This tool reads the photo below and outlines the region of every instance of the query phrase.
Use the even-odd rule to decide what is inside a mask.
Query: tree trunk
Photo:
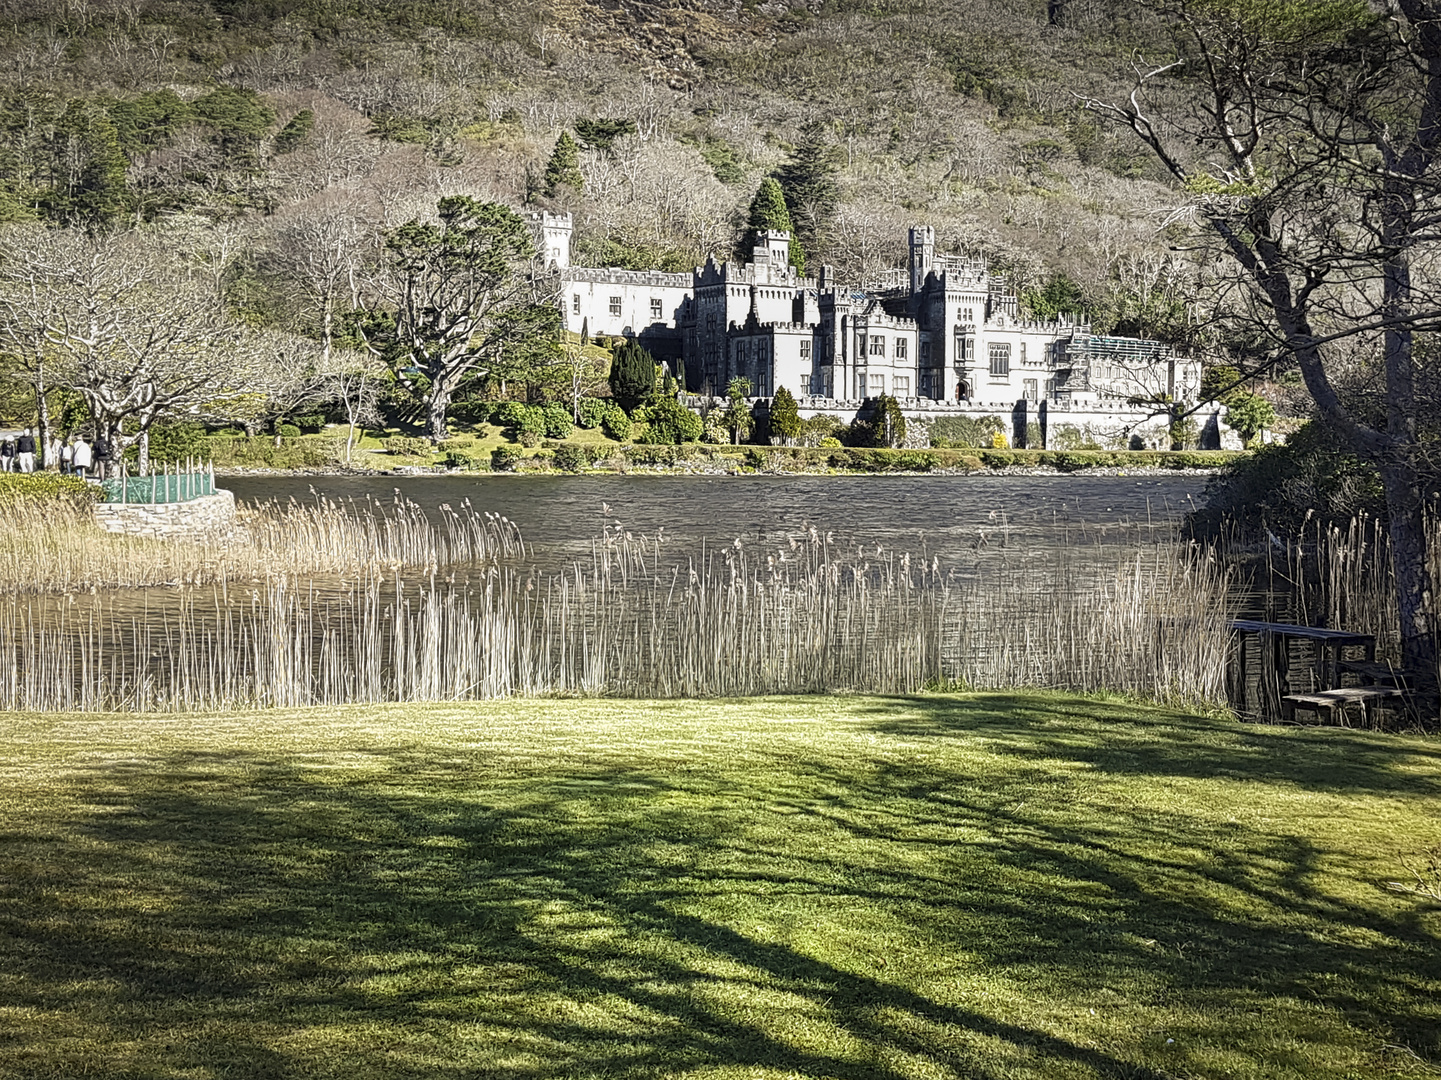
[[[432,441],[439,442],[447,437],[447,413],[451,395],[450,391],[438,383],[433,384],[427,398],[427,421],[428,435]]]
[[[148,428],[141,431],[138,439],[137,462],[137,475],[144,477],[148,475],[150,466],[149,442],[150,440]]]
[[[36,400],[38,427],[40,444],[40,459],[43,464],[51,441],[51,424],[45,383],[42,371],[36,378]]]
[[[1424,499],[1415,469],[1408,461],[1382,463],[1381,476],[1387,502],[1400,625],[1403,670],[1429,680],[1437,675],[1437,653],[1432,606],[1433,584],[1428,564]]]

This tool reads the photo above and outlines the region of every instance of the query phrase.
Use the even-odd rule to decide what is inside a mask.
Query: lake
[[[964,561],[979,554],[1141,542],[1173,536],[1181,517],[1199,503],[1207,477],[1182,473],[1158,476],[801,476],[513,476],[509,475],[326,477],[234,476],[217,481],[243,502],[314,498],[312,492],[334,499],[392,498],[396,493],[430,510],[468,500],[478,510],[500,514],[517,523],[543,563],[584,554],[608,522],[638,535],[664,535],[667,547],[678,553],[741,542],[750,546],[771,546],[812,527],[846,545],[877,545]]]

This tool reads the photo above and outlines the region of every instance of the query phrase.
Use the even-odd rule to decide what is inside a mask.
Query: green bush
[[[273,438],[265,437],[258,438],[211,436],[206,439],[209,454],[217,468],[234,467],[261,467],[287,469],[299,469],[329,467],[343,462],[345,443],[343,439],[329,437],[294,439],[281,438],[281,446],[275,446]]]
[[[0,473],[0,505],[21,500],[31,500],[49,502],[68,502],[78,507],[86,506],[100,500],[104,494],[99,487],[88,483],[81,477],[63,475],[51,472],[38,472],[33,474],[10,473]]]
[[[928,431],[931,446],[941,448],[991,448],[993,435],[998,432],[1007,432],[1007,426],[999,416],[990,415],[977,419],[966,417],[944,417],[934,420],[930,425]]]
[[[449,411],[450,418],[460,423],[475,424],[481,424],[491,420],[498,403],[478,398],[464,398],[453,403]]]
[[[424,456],[430,454],[431,446],[427,439],[416,437],[394,436],[384,439],[382,444],[385,450],[390,454],[398,456]]]
[[[155,462],[181,462],[188,458],[203,459],[208,455],[205,429],[200,423],[184,421],[158,423],[151,427],[149,435],[149,458]],[[126,453],[127,460],[134,461],[138,455],[138,446],[133,443]]]
[[[590,462],[584,448],[571,444],[564,444],[557,447],[554,451],[554,462],[557,468],[569,473],[579,473],[584,471]]]
[[[616,404],[610,403],[607,407],[602,418],[602,431],[609,438],[623,442],[629,439],[633,430],[633,424],[629,416]]]
[[[457,450],[451,450],[445,454],[443,462],[447,469],[470,471],[489,471],[491,462],[488,458],[476,456]]]
[[[544,407],[542,411],[544,430],[544,435],[549,438],[560,439],[569,438],[573,430],[573,421],[572,414],[569,408],[561,404],[554,403]]]
[[[644,435],[636,435],[636,441],[651,444],[676,444],[699,441],[703,431],[703,422],[697,414],[670,398],[659,398],[649,404],[637,408],[633,415],[634,422],[646,424]]]
[[[580,418],[579,427],[588,430],[594,430],[601,427],[607,409],[612,403],[602,399],[592,398],[583,398],[580,404],[579,413]]]
[[[848,427],[837,417],[827,414],[821,414],[814,417],[800,421],[799,431],[796,437],[799,444],[805,446],[825,446],[827,440],[833,441],[837,447],[841,445],[839,434]]]
[[[326,425],[327,419],[325,415],[320,413],[313,413],[293,417],[293,423],[305,434],[319,434]]]
[[[496,471],[514,471],[522,459],[523,453],[520,447],[514,446],[501,446],[493,449],[491,457],[492,468]]]
[[[841,448],[842,444],[838,438],[832,436],[828,436],[820,439],[817,446],[823,449],[837,449]]]
[[[276,426],[276,435],[283,438],[299,438],[302,433],[300,428],[296,424],[282,423]]]
[[[505,401],[496,405],[491,414],[492,421],[500,426],[511,429],[518,429],[526,412],[527,406],[523,403],[512,401]]]
[[[1376,466],[1358,456],[1344,437],[1318,420],[1303,425],[1284,445],[1266,445],[1251,453],[1232,453],[1220,472],[1207,481],[1205,509],[1191,516],[1192,525],[1207,534],[1219,533],[1229,521],[1254,534],[1265,528],[1282,535],[1298,534],[1306,520],[1314,518],[1325,524],[1344,525],[1359,514],[1385,518],[1386,502]],[[1434,471],[1425,480],[1428,495],[1435,495],[1441,483]]]

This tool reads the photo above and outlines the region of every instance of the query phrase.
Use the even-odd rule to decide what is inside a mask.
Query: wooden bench
[[[1339,714],[1341,723],[1347,727],[1348,707],[1354,704],[1360,705],[1363,723],[1370,728],[1378,726],[1376,712],[1383,703],[1401,702],[1405,696],[1402,691],[1393,687],[1370,686],[1325,690],[1311,693],[1286,695],[1281,699],[1283,720],[1294,722],[1297,708],[1315,712],[1319,720],[1322,710],[1333,723]]]

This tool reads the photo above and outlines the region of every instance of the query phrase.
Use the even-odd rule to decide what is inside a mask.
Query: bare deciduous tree
[[[1233,263],[1247,302],[1236,310],[1296,362],[1321,415],[1377,466],[1385,490],[1398,594],[1404,664],[1409,671],[1436,676],[1436,611],[1427,550],[1423,471],[1435,437],[1417,390],[1423,338],[1441,327],[1433,261],[1441,219],[1441,3],[1436,0],[1284,0],[1264,5],[1231,0],[1162,0],[1151,5],[1173,26],[1175,53],[1153,64],[1136,59],[1134,90],[1123,101],[1086,100],[1087,108],[1133,131],[1191,199],[1188,208]],[[1343,353],[1337,342],[1366,343],[1372,365],[1385,373],[1385,408],[1370,414],[1337,390]]]

